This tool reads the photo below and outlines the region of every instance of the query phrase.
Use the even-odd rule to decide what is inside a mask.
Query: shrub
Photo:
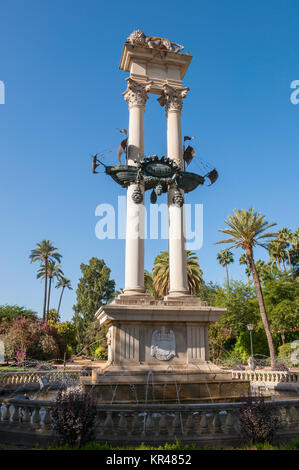
[[[93,440],[95,428],[96,406],[91,396],[86,394],[79,389],[74,389],[72,390],[60,391],[57,396],[54,408],[52,414],[53,426],[59,440],[62,444],[66,444],[73,447],[78,445],[79,447]]]
[[[74,355],[74,351],[72,347],[73,346],[67,345],[66,350],[66,358],[69,359]]]
[[[240,364],[234,364],[231,369],[235,371],[245,371],[246,369],[244,365]]]
[[[223,359],[223,355],[225,354],[225,350],[232,338],[232,328],[225,328],[220,326],[219,323],[212,323],[209,327],[209,337],[210,353],[212,361],[217,362],[218,359]]]
[[[253,344],[254,356],[260,355],[265,356],[269,356],[269,352],[268,345],[265,333],[263,329],[259,327],[256,327],[252,335],[253,339]],[[244,331],[239,334],[234,349],[234,353],[238,356],[243,358],[243,360],[247,362],[249,356],[251,355],[250,336],[248,331]],[[277,338],[272,338],[276,346],[277,342]]]
[[[36,370],[41,371],[47,371],[52,370],[53,367],[50,364],[40,363],[36,365]]]
[[[22,356],[31,359],[46,360],[59,358],[63,353],[65,347],[63,338],[59,336],[54,328],[47,325],[46,323],[33,320],[29,318],[22,317],[11,320],[4,335],[0,338],[4,340],[6,356],[11,359],[16,358],[19,363],[20,361],[20,351],[22,352]]]
[[[289,371],[289,368],[283,363],[276,363],[274,367],[271,369],[274,371]]]
[[[95,350],[93,354],[94,359],[99,360],[106,360],[107,358],[107,352],[103,346],[98,346]]]
[[[295,348],[292,348],[292,342],[291,342],[280,345],[278,349],[278,357],[281,361],[282,359],[284,363],[290,366],[293,365],[294,361],[292,359],[298,358],[296,354],[294,354],[295,350]]]
[[[279,424],[277,409],[273,404],[270,405],[265,402],[263,397],[249,397],[244,405],[240,409],[240,421],[242,434],[246,439],[254,444],[267,442],[271,443],[275,432]]]

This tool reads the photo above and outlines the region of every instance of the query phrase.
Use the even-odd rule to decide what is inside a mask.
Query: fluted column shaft
[[[169,277],[170,283],[169,296],[179,296],[189,294],[187,274],[187,267],[185,245],[185,231],[184,194],[183,190],[176,187],[176,185],[171,185],[168,190],[168,213],[169,235]],[[187,94],[188,88],[176,89],[165,84],[159,101],[162,106],[165,105],[167,120],[167,154],[168,158],[172,159],[181,167],[183,167],[181,120],[182,100]]]
[[[125,284],[124,293],[128,295],[136,295],[145,293],[144,282],[144,186],[142,182],[131,184],[127,190],[126,236],[125,271]],[[143,85],[129,78],[127,80],[128,85],[127,90],[123,94],[125,99],[129,105],[129,125],[128,148],[128,164],[135,166],[136,162],[144,157],[144,119],[145,103],[147,99],[147,93],[150,88],[150,83]]]

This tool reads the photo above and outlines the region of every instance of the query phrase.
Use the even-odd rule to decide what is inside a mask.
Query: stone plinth
[[[218,321],[224,310],[209,306],[198,298],[188,295],[176,297],[169,295],[159,302],[149,295],[132,295],[122,294],[110,304],[101,307],[95,315],[101,324],[108,326],[108,361],[102,369],[93,369],[92,376],[81,378],[81,383],[87,391],[92,391],[98,402],[107,403],[195,403],[203,403],[213,401],[234,401],[249,394],[250,388],[249,381],[236,380],[232,381],[231,373],[224,371],[209,361],[208,325],[212,322]]]
[[[160,51],[143,47],[138,47],[125,43],[123,49],[119,68],[130,73],[130,77],[135,80],[142,83],[152,82],[151,93],[160,94],[165,83],[178,88],[182,86],[182,80],[192,59],[192,55],[187,53],[185,54],[172,52]]]
[[[206,370],[206,364],[209,359],[208,328],[209,324],[218,320],[224,310],[208,306],[198,298],[190,296],[171,297],[158,301],[147,295],[139,295],[133,296],[121,295],[110,304],[101,307],[96,315],[101,325],[109,325],[108,340],[108,360],[107,367],[131,367],[142,366],[153,370],[187,366],[192,364]]]

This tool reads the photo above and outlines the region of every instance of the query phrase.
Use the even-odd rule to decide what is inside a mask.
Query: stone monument
[[[167,401],[177,400],[178,384],[180,385],[180,401],[204,400],[221,396],[236,396],[241,394],[237,382],[232,388],[230,376],[209,361],[208,325],[217,321],[225,310],[209,306],[198,298],[189,294],[187,272],[184,229],[184,204],[185,194],[204,182],[204,177],[183,170],[181,123],[183,101],[189,89],[183,86],[182,80],[192,59],[190,53],[182,53],[183,47],[166,39],[147,36],[138,29],[129,36],[123,48],[120,65],[120,69],[129,73],[126,90],[123,95],[129,106],[129,119],[127,164],[106,167],[106,172],[118,183],[127,188],[126,237],[125,264],[125,283],[123,294],[109,304],[103,306],[95,313],[100,325],[108,325],[108,362],[102,370],[93,370],[92,379],[82,378],[83,383],[88,387],[92,386],[103,401],[111,401],[111,385],[118,385],[116,402],[128,402],[134,399],[129,395],[133,385],[139,401],[146,400],[149,377],[153,375],[155,386],[155,400],[161,400],[161,393]],[[163,192],[168,193],[169,261],[169,294],[162,300],[156,300],[145,292],[144,281],[144,194],[147,189],[152,189],[155,197]],[[156,156],[145,158],[144,143],[144,115],[149,93],[158,95],[159,104],[165,108],[167,127],[167,156],[160,159]]]

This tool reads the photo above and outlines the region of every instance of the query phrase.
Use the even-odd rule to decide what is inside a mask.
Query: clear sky
[[[125,89],[125,72],[118,70],[123,42],[134,29],[142,29],[146,34],[165,37],[181,44],[194,56],[183,83],[191,89],[184,103],[182,121],[183,133],[198,137],[195,143],[197,154],[217,167],[220,175],[218,182],[210,188],[201,188],[188,196],[188,202],[202,203],[204,207],[204,245],[198,253],[205,280],[223,283],[225,272],[215,259],[220,247],[212,245],[221,235],[216,231],[224,226],[224,219],[236,208],[254,208],[267,216],[267,220],[295,229],[298,225],[298,198],[299,106],[290,103],[291,81],[299,79],[299,0],[251,0],[141,1],[59,0],[2,0],[0,12],[0,80],[5,83],[5,104],[0,106],[0,213],[1,219],[0,242],[0,303],[18,304],[42,312],[42,286],[36,278],[37,265],[30,264],[28,257],[32,248],[43,239],[50,239],[63,255],[63,270],[75,289],[80,273],[80,262],[87,262],[93,256],[101,258],[110,266],[118,288],[124,284],[124,241],[98,240],[94,231],[97,220],[94,209],[102,202],[116,203],[118,196],[125,192],[106,175],[91,175],[90,153],[118,145],[119,135],[115,128],[128,126],[128,108],[121,94]],[[165,112],[152,96],[147,104],[145,153],[163,155],[166,150]],[[168,247],[165,241],[155,241],[146,244],[146,268],[151,269],[155,254]],[[71,319],[76,290],[66,293],[62,305],[62,318]],[[231,276],[236,279],[245,276],[238,262],[240,253],[236,253],[235,262],[230,268]],[[54,292],[52,307],[57,307],[58,295]],[[257,251],[257,257],[266,256],[262,251]]]

